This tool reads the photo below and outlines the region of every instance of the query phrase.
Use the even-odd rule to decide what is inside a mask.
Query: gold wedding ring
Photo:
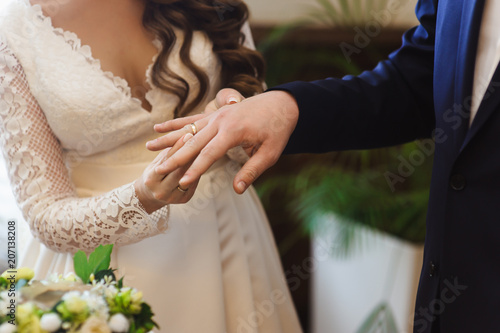
[[[192,129],[193,133],[192,132],[193,136],[197,134],[198,130],[197,129],[197,125],[196,127],[195,123],[191,123],[190,125]]]
[[[187,191],[190,189],[182,189],[179,184],[177,187],[177,191],[178,190],[183,193],[189,192]]]

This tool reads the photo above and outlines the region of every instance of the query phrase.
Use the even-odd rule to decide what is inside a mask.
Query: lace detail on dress
[[[142,105],[140,99],[133,97],[132,94],[131,88],[126,80],[109,71],[103,71],[100,60],[93,57],[92,48],[88,45],[84,45],[79,37],[75,33],[59,28],[54,27],[52,23],[52,19],[44,14],[41,5],[31,5],[28,0],[26,0],[28,5],[33,12],[35,19],[39,20],[41,24],[51,28],[54,34],[58,36],[76,52],[83,56],[92,67],[113,83],[115,87],[123,93],[126,98],[130,99],[135,103]],[[147,79],[151,68],[156,60],[157,55],[152,58],[152,62],[146,72],[146,77]],[[158,42],[156,39],[153,43],[159,51]],[[151,89],[153,89],[153,85],[150,85]]]
[[[135,193],[133,184],[127,184],[102,195],[89,198],[78,198],[69,176],[68,170],[64,163],[61,146],[48,124],[44,114],[30,90],[22,67],[7,45],[0,40],[0,140],[14,193],[26,219],[34,235],[51,249],[62,252],[74,252],[80,249],[91,251],[100,244],[109,244],[126,245],[160,233],[166,229],[168,216],[168,207],[163,208],[150,215],[145,212]]]

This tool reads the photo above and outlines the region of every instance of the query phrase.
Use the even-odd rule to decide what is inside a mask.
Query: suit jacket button
[[[429,267],[429,273],[430,277],[433,277],[435,275],[436,271],[436,266],[431,260]]]
[[[456,191],[460,191],[464,189],[466,185],[466,180],[464,176],[460,174],[456,174],[451,177],[450,184],[451,188]]]

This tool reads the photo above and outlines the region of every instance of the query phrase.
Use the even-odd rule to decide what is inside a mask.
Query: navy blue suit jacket
[[[415,11],[421,24],[405,33],[402,46],[374,69],[358,76],[309,82],[295,82],[276,87],[294,94],[300,109],[299,121],[286,149],[286,153],[317,152],[351,149],[363,149],[398,144],[425,137],[435,136],[436,146],[427,220],[424,261],[418,290],[414,326],[414,332],[500,332],[500,69],[496,71],[476,116],[469,129],[469,117],[476,52],[484,0],[420,0]]]

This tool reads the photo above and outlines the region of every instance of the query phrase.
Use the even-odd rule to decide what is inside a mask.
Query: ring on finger
[[[193,136],[197,134],[198,130],[196,125],[194,124],[196,123],[191,123],[190,125],[193,132],[193,134],[192,132]]]
[[[177,191],[178,189],[181,193],[185,193],[188,192],[189,188],[188,189],[184,189],[179,186],[181,185],[178,185],[177,187]]]

